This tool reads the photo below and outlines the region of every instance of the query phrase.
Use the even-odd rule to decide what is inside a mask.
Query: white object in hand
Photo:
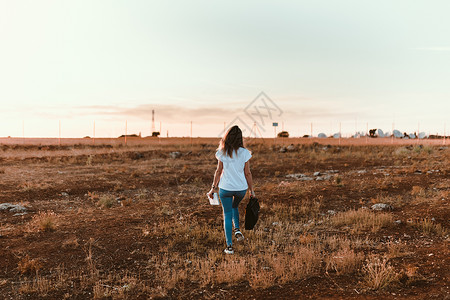
[[[217,193],[213,193],[213,198],[210,198],[208,194],[207,193],[209,201],[211,205],[219,205],[219,200],[218,195]]]

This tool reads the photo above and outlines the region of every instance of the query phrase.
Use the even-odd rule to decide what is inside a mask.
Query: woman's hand
[[[211,188],[211,189],[207,194],[209,198],[213,198],[213,195],[216,191],[217,193],[217,190],[213,188]]]
[[[252,191],[251,189],[250,193],[250,197],[256,197],[256,195],[253,189]]]

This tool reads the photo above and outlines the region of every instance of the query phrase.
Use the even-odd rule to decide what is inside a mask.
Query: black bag
[[[245,229],[248,230],[252,230],[257,222],[260,209],[260,206],[257,198],[255,197],[250,197],[249,203],[247,204],[245,216]]]

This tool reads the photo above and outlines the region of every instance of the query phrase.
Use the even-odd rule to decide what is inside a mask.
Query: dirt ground
[[[0,299],[309,299],[450,299],[449,278],[449,240],[450,150],[439,141],[430,143],[383,140],[327,139],[246,139],[246,146],[252,151],[251,168],[261,208],[260,220],[253,231],[242,231],[247,238],[241,245],[236,242],[234,255],[228,256],[222,253],[225,246],[221,207],[209,205],[205,193],[209,190],[217,162],[214,155],[219,139],[131,139],[126,143],[97,140],[96,144],[77,140],[63,140],[60,147],[57,140],[0,141],[0,203],[21,204],[27,211],[0,210]],[[374,211],[371,206],[378,203],[388,204],[384,211]],[[247,196],[239,207],[243,224]]]

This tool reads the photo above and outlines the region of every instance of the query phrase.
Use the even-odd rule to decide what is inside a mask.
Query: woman
[[[218,192],[222,204],[224,220],[224,228],[227,247],[224,251],[227,254],[233,254],[234,252],[232,245],[232,227],[234,223],[234,234],[238,242],[245,238],[239,228],[239,215],[238,206],[240,202],[244,197],[248,188],[251,196],[255,196],[252,181],[252,175],[250,171],[249,159],[252,157],[250,151],[243,147],[242,130],[237,126],[233,126],[227,132],[222,139],[216,154],[218,161],[217,169],[216,170],[212,187],[208,193],[208,197],[212,197],[214,192]]]

